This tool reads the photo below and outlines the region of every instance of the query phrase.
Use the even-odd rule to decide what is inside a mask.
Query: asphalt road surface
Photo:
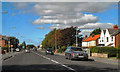
[[[32,51],[29,53],[24,53],[24,52],[19,54],[19,55],[16,56],[11,58],[4,61],[3,60],[2,69],[3,72],[6,71],[13,71],[32,72],[30,71],[34,72],[38,71],[39,72],[118,72],[118,65],[114,65],[103,63],[97,62],[92,59],[90,59],[86,61],[82,60],[71,60],[73,61],[65,59],[65,57],[64,56],[56,55],[45,55],[45,53],[39,51],[37,52],[32,52]]]

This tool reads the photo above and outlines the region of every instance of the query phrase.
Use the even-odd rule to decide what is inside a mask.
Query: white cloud
[[[82,25],[88,23],[94,23],[98,21],[99,20],[97,16],[94,16],[90,14],[84,14],[86,15],[80,14],[80,16],[73,15],[71,16],[67,15],[61,16],[44,16],[39,18],[35,20],[34,20],[33,24],[46,24],[50,23],[57,24],[66,24],[72,26],[77,26]]]
[[[80,26],[77,28],[84,29],[94,29],[99,28],[104,29],[109,28],[113,28],[113,24],[111,23],[89,23],[82,26]]]
[[[120,0],[1,0],[4,2],[118,2]]]
[[[85,35],[89,35],[93,30],[89,29],[83,29],[79,34]]]

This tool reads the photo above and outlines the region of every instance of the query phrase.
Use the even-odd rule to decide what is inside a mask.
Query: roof
[[[96,40],[100,37],[100,34],[92,36],[91,36],[84,40],[82,41],[85,42]]]
[[[114,36],[120,33],[120,29],[116,29],[118,30],[111,35]]]
[[[108,29],[110,35],[114,35],[113,34],[118,32],[118,29]]]
[[[104,34],[106,33],[106,30],[103,30]]]

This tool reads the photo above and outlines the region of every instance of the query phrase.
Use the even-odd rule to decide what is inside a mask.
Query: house
[[[119,30],[112,35],[113,36],[115,36],[115,47],[119,47],[120,45],[120,29],[117,29]]]
[[[82,47],[87,48],[95,46],[99,45],[98,44],[98,39],[100,38],[100,34],[96,35],[92,35],[87,38],[86,39],[82,41]]]
[[[116,39],[115,38],[117,35],[118,30],[118,26],[116,25],[114,25],[113,28],[109,28],[105,30],[101,30],[101,32],[99,42],[99,46],[110,46],[115,47],[115,43]]]
[[[8,38],[9,37],[5,36],[0,35],[0,46],[2,47],[6,47],[4,46],[8,45]]]

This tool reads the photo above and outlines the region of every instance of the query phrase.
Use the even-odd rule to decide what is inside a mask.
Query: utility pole
[[[76,29],[76,47],[78,47],[78,43],[77,34],[77,27]]]
[[[55,51],[57,48],[57,38],[56,40],[57,37],[56,32],[56,28],[55,30]]]

